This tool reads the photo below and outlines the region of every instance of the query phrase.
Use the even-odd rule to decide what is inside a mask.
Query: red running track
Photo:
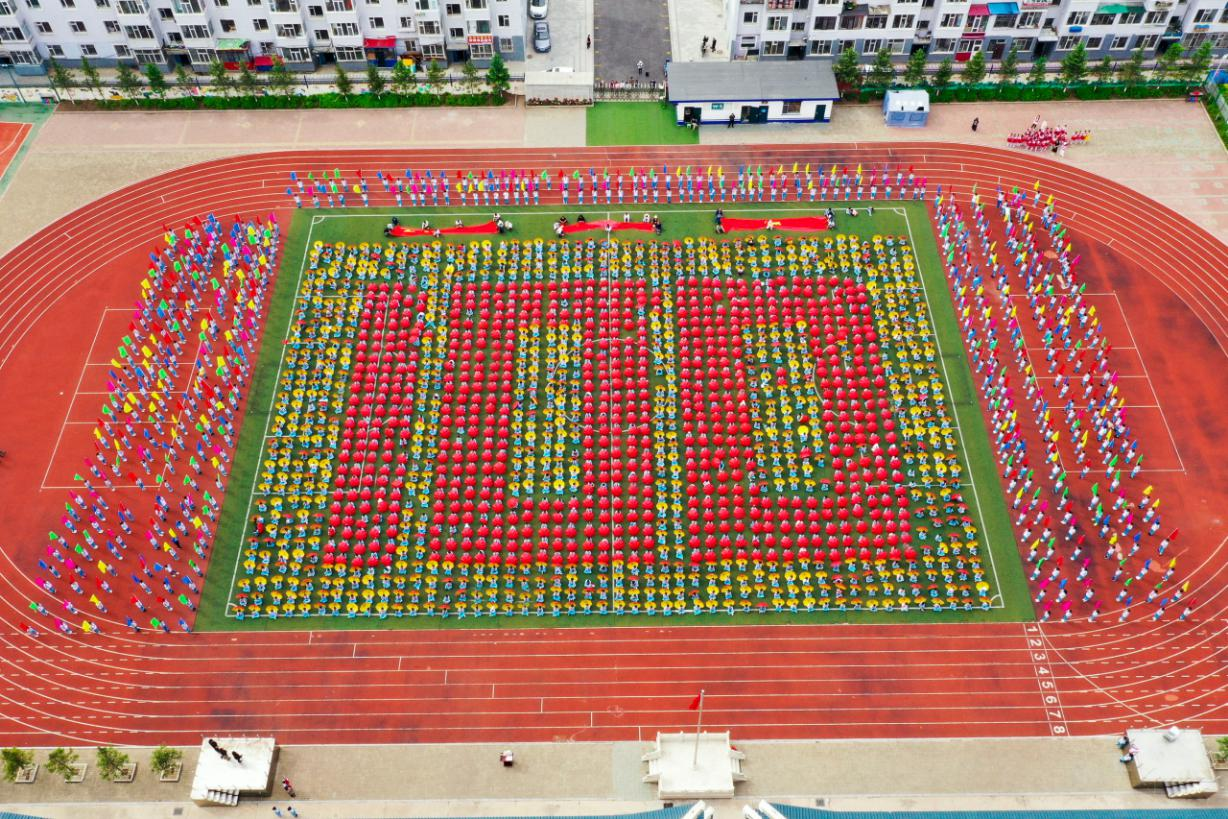
[[[744,738],[784,738],[1090,734],[1172,722],[1228,733],[1228,556],[1221,510],[1228,508],[1228,481],[1215,431],[1228,403],[1228,248],[1188,220],[1113,182],[1031,155],[954,144],[915,144],[422,152],[275,153],[209,162],[138,183],[64,217],[0,259],[0,396],[0,428],[8,454],[0,465],[0,741],[5,744],[194,743],[206,732],[271,733],[285,744],[326,742],[602,740],[648,737],[659,729],[690,724],[686,707],[698,687],[707,688],[706,718]],[[145,260],[163,228],[210,211],[226,216],[284,208],[288,171],[421,167],[550,169],[656,163],[790,164],[795,161],[842,165],[900,163],[966,196],[972,185],[1041,185],[1054,195],[1085,258],[1083,272],[1091,289],[1117,292],[1185,469],[1155,474],[1153,483],[1183,533],[1177,550],[1200,605],[1193,621],[943,625],[672,627],[590,629],[301,632],[129,636],[113,626],[104,636],[29,638],[17,628],[37,591],[26,575],[64,493],[38,489],[102,307],[129,304]],[[1164,442],[1145,440],[1149,452]]]
[[[0,178],[2,178],[19,151],[25,139],[32,129],[32,125],[28,123],[22,123],[0,122]]]

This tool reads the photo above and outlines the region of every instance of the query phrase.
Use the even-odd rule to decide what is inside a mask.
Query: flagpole
[[[700,735],[702,727],[702,720],[705,690],[701,689],[699,696],[699,703],[697,719],[697,726],[693,757],[693,769],[697,768],[699,747]]]

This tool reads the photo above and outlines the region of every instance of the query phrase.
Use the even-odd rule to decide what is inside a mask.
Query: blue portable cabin
[[[884,123],[892,127],[919,128],[927,126],[929,111],[929,96],[927,91],[910,89],[908,90],[891,90],[887,92],[883,104]]]

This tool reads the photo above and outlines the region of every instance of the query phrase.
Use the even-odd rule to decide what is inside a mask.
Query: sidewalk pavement
[[[765,799],[814,806],[820,798],[835,809],[955,809],[1158,808],[1175,806],[1159,791],[1132,791],[1112,737],[937,740],[863,740],[735,743],[748,755],[743,767],[750,780],[738,785],[735,799],[715,802],[719,819],[739,819],[742,805]],[[643,783],[645,743],[550,743],[515,745],[516,767],[504,769],[497,758],[504,745],[283,746],[274,778],[290,777],[298,797],[289,801],[279,788],[271,799],[247,800],[224,814],[238,819],[271,815],[271,806],[293,803],[303,818],[353,817],[573,816],[623,813],[660,807],[654,787]],[[57,782],[43,770],[34,785],[0,784],[0,802],[6,809],[46,817],[146,818],[218,816],[218,808],[200,808],[187,801],[197,749],[185,749],[185,770],[179,784],[158,783],[148,769],[146,749],[129,752],[140,764],[136,782],[122,785],[99,781],[89,752],[81,756],[92,765],[85,782],[73,786]],[[1228,807],[1223,774],[1220,794],[1198,806]]]
[[[1228,154],[1203,106],[1176,100],[1151,100],[1073,101],[1020,103],[949,103],[932,106],[928,127],[920,129],[887,128],[882,121],[881,103],[858,105],[842,103],[836,106],[831,123],[740,125],[733,129],[708,125],[700,130],[700,144],[763,143],[807,143],[943,141],[1006,148],[1007,134],[1024,130],[1038,115],[1052,124],[1092,132],[1090,141],[1069,148],[1064,159],[1047,153],[1055,162],[1066,163],[1121,183],[1174,209],[1223,240],[1228,241]],[[973,133],[969,125],[975,117],[980,119],[978,132]]]
[[[724,62],[729,61],[726,15],[726,3],[721,0],[669,0],[673,60],[679,62],[711,61]],[[702,48],[705,37],[719,45],[719,52],[711,48],[704,54]]]

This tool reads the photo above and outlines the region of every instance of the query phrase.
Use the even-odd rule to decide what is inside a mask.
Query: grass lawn
[[[597,102],[587,110],[586,140],[588,146],[688,144],[699,144],[699,132],[675,124],[674,106],[651,101],[647,102]]]
[[[926,209],[921,203],[899,202],[877,207],[874,217],[842,218],[838,231],[869,237],[876,234],[907,235],[916,254],[939,345],[948,407],[953,407],[961,438],[959,458],[971,487],[964,490],[965,500],[979,529],[986,574],[1004,605],[987,611],[903,612],[835,611],[648,616],[628,614],[549,616],[448,617],[427,616],[392,618],[326,616],[266,618],[237,620],[224,614],[241,554],[251,491],[254,486],[279,368],[303,262],[310,242],[380,243],[390,211],[298,211],[286,237],[268,323],[210,564],[210,574],[196,619],[196,630],[262,630],[318,628],[511,628],[567,626],[752,623],[923,622],[1014,621],[1032,619],[1032,608],[995,465]],[[663,219],[666,240],[712,235],[712,204],[655,207],[651,210]],[[516,224],[515,239],[552,238],[551,225],[562,210],[502,207],[501,212]],[[796,204],[730,204],[724,209],[728,216],[779,215],[790,211],[821,212],[821,208]],[[427,219],[444,226],[459,216],[471,224],[484,216],[473,209],[416,209],[407,223]],[[570,218],[583,211],[595,218],[621,217],[624,209],[590,205],[565,209]],[[630,210],[634,219],[643,213],[642,205]],[[641,241],[647,234],[634,234],[625,241]],[[498,240],[493,237],[473,236],[469,241]]]

